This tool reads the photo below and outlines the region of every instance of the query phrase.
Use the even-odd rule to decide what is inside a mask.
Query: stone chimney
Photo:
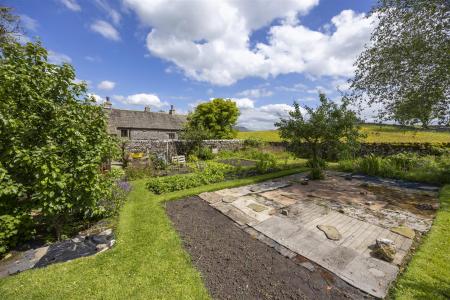
[[[103,108],[106,109],[111,110],[112,106],[112,102],[111,104],[110,99],[109,97],[106,97],[106,100],[103,104]]]
[[[148,104],[146,107],[145,105],[144,111],[147,112],[151,112],[151,108]]]
[[[171,115],[175,115],[176,112],[174,108],[174,105],[171,105],[171,107],[169,111],[170,116]]]

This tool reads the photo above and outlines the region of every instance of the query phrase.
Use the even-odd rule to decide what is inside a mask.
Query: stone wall
[[[170,139],[169,133],[171,133],[174,135],[174,139],[178,139],[178,133],[175,131],[150,130],[142,129],[130,129],[130,139],[133,140],[163,140]]]
[[[141,153],[163,155],[170,158],[175,155],[186,155],[186,150],[189,146],[189,142],[182,140],[129,140],[126,146],[126,151],[133,153]],[[217,151],[227,150],[232,151],[236,151],[243,148],[244,144],[243,140],[238,140],[207,140],[203,141],[204,146],[206,146],[212,149],[217,149]]]

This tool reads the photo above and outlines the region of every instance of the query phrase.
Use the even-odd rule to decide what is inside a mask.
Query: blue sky
[[[185,113],[193,109],[196,104],[214,97],[234,98],[241,110],[239,125],[254,129],[270,129],[280,116],[285,116],[294,101],[313,106],[318,102],[318,90],[325,92],[332,99],[338,98],[337,85],[342,90],[346,89],[345,81],[353,72],[352,63],[369,39],[374,24],[364,16],[375,2],[371,0],[280,0],[276,1],[266,0],[93,0],[5,0],[3,4],[13,7],[22,18],[27,37],[38,37],[51,52],[51,60],[55,62],[68,61],[76,68],[77,78],[89,82],[89,92],[101,98],[111,96],[113,107],[140,110],[146,105],[150,105],[154,111],[168,110],[168,105],[173,104],[179,112]]]

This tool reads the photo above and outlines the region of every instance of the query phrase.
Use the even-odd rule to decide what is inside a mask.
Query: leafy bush
[[[219,182],[225,180],[225,176],[233,172],[235,168],[231,166],[217,162],[209,161],[203,166],[199,164],[193,167],[196,171],[194,173],[184,174],[162,177],[155,177],[150,179],[147,184],[148,189],[156,194],[161,194],[195,187],[207,184]]]
[[[433,183],[442,184],[450,183],[450,155],[434,156],[420,156],[416,154],[408,153],[402,153],[384,157],[371,155],[353,160],[344,160],[339,162],[339,169],[343,171],[354,172],[358,172],[374,176],[378,176],[395,178]]]
[[[200,159],[203,160],[210,160],[214,158],[214,155],[210,147],[200,146],[196,148],[192,154],[196,156]]]
[[[77,84],[74,69],[69,64],[57,65],[48,63],[48,52],[38,43],[28,43],[24,45],[13,43],[2,46],[0,61],[0,216],[9,215],[15,218],[22,215],[30,216],[32,212],[39,212],[39,216],[59,238],[63,225],[75,219],[86,218],[97,214],[98,203],[108,195],[100,165],[111,157],[117,145],[107,132],[107,119],[102,107],[94,105],[94,100],[87,93],[86,83]]]
[[[259,152],[257,156],[254,157],[257,159],[256,164],[256,169],[258,173],[266,173],[276,167],[276,159],[274,155],[270,153],[267,153]]]
[[[18,238],[19,228],[21,224],[21,220],[16,216],[6,215],[2,215],[0,218],[0,257],[11,247],[15,246]]]
[[[140,179],[148,177],[151,177],[153,174],[153,170],[152,166],[145,164],[129,164],[125,169],[125,177],[129,180],[133,180]]]
[[[244,146],[247,148],[258,148],[264,145],[264,143],[261,139],[253,138],[249,138],[244,140]]]

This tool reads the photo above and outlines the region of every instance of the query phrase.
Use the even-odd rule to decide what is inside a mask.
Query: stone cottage
[[[183,115],[177,115],[173,106],[173,104],[168,112],[151,112],[149,107],[147,107],[142,111],[137,111],[118,109],[112,108],[112,104],[107,96],[104,106],[105,111],[109,117],[109,124],[108,129],[110,134],[124,139],[135,140],[177,140],[185,122],[187,121],[187,116]]]

